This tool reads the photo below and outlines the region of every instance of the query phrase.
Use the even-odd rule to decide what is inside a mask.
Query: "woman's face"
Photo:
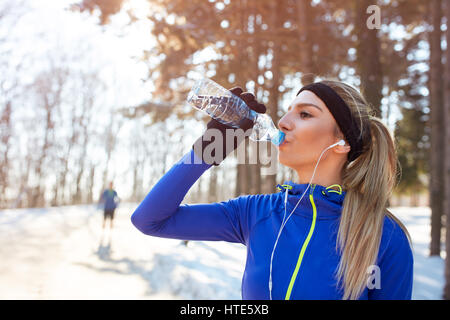
[[[286,114],[280,120],[278,124],[279,129],[286,134],[285,141],[279,148],[278,159],[280,163],[294,169],[298,169],[311,166],[314,167],[322,151],[339,140],[335,135],[336,121],[322,100],[317,97],[313,92],[304,89],[291,103]],[[320,163],[326,162],[327,155],[329,159],[334,147],[323,154]]]

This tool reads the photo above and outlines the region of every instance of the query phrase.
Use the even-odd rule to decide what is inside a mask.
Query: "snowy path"
[[[241,299],[240,284],[245,262],[245,246],[221,242],[190,242],[186,248],[179,240],[162,239],[144,236],[131,225],[130,216],[137,204],[123,204],[116,212],[114,229],[110,232],[108,224],[106,230],[102,231],[102,212],[93,206],[72,206],[42,209],[0,210],[0,299]],[[440,299],[444,281],[443,272],[443,258],[427,258],[429,231],[429,208],[392,208],[393,212],[407,225],[414,242],[415,270],[413,299]]]
[[[240,299],[240,281],[245,261],[245,246],[220,242],[190,242],[186,248],[179,240],[153,238],[142,234],[131,225],[130,217],[135,205],[123,204],[116,212],[114,229],[110,232],[108,222],[103,233],[102,228],[102,212],[93,206],[72,206],[43,209],[0,210],[0,299]]]

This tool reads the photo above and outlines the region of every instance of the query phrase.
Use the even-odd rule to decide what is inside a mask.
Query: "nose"
[[[281,131],[285,133],[290,130],[292,130],[292,125],[289,120],[288,114],[285,114],[278,122],[278,127]]]

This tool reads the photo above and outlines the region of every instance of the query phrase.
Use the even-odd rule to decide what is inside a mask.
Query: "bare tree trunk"
[[[81,158],[80,165],[75,181],[75,193],[73,197],[72,203],[77,204],[83,203],[82,202],[82,195],[81,180],[85,170],[85,161],[86,155],[87,154],[83,153]]]
[[[55,65],[51,57],[49,57],[51,68],[38,74],[33,84],[35,90],[37,103],[42,106],[45,115],[44,124],[44,132],[43,143],[39,153],[38,158],[34,165],[35,169],[36,183],[33,189],[31,204],[32,207],[41,206],[45,204],[45,193],[46,185],[45,181],[48,168],[55,165],[54,160],[57,158],[54,152],[55,142],[55,116],[61,104],[63,91],[68,77],[68,73],[65,69]]]
[[[70,152],[71,147],[70,146],[66,157],[63,161],[63,168],[61,173],[60,174],[60,178],[58,183],[60,192],[59,193],[59,198],[58,202],[61,206],[67,203],[66,199],[67,179],[67,175],[69,170],[69,166]]]
[[[444,141],[443,146],[444,153],[443,162],[444,166],[443,170],[444,184],[444,203],[446,222],[446,231],[445,240],[446,248],[445,271],[445,283],[443,295],[443,299],[450,300],[450,144],[447,142],[450,141],[450,50],[447,45],[446,58],[447,63],[445,67],[444,75],[445,85],[445,100],[443,114],[442,118],[444,119],[443,134]],[[450,43],[450,1],[445,1],[445,15],[447,19],[447,24],[446,37],[447,43]],[[436,4],[436,11],[438,7]]]
[[[281,43],[279,37],[275,36],[273,41],[271,66],[272,77],[269,90],[270,94],[269,99],[269,114],[276,125],[280,118],[278,114],[278,105],[280,98],[279,87],[281,83],[282,77],[281,78],[280,64],[281,52],[280,54]],[[272,3],[272,21],[271,26],[273,29],[276,36],[281,28],[281,14],[280,10],[282,7],[278,1]],[[265,185],[264,192],[269,193],[273,193],[275,190],[277,182],[277,173],[265,176]],[[271,160],[276,155],[272,154],[276,151],[270,143],[269,148],[269,153]]]
[[[23,167],[25,170],[21,172],[20,185],[20,190],[18,196],[16,200],[16,205],[13,207],[20,208],[25,207],[29,207],[31,198],[30,199],[29,188],[29,183],[28,185],[31,168],[32,159],[30,154],[27,154],[25,158],[25,164]]]
[[[7,206],[6,189],[9,185],[8,177],[9,173],[10,166],[9,161],[9,154],[11,145],[10,141],[12,136],[12,129],[11,116],[12,110],[10,100],[6,104],[4,109],[0,115],[0,126],[2,129],[0,133],[1,151],[0,176],[0,208],[4,208]]]
[[[79,168],[76,176],[75,183],[75,191],[76,189],[73,199],[73,203],[77,204],[82,203],[82,191],[81,180],[85,171],[87,154],[87,146],[89,138],[89,134],[88,133],[87,128],[88,127],[84,128],[82,145],[81,143],[80,147],[82,148],[82,152],[78,162],[79,162]]]
[[[261,164],[259,154],[260,143],[252,143],[253,147],[252,154],[253,152],[252,157],[256,160],[256,164],[252,164],[251,166],[252,174],[252,182],[253,186],[251,190],[252,195],[253,194],[261,194],[262,192],[262,187],[261,168]],[[257,94],[257,90],[255,90],[255,96],[259,96]]]
[[[112,155],[116,147],[117,139],[116,135],[120,128],[123,123],[118,121],[115,119],[115,114],[111,113],[108,127],[107,132],[105,132],[106,139],[105,144],[106,142],[105,148],[106,154],[107,160],[106,158],[105,169],[104,167],[102,182],[103,180],[103,188],[105,188],[108,183],[109,165],[111,161]]]
[[[262,31],[261,29],[262,19],[258,19],[258,2],[252,1],[249,4],[253,21],[253,30],[254,36],[249,38],[249,45],[252,49],[251,54],[249,58],[249,62],[252,66],[250,76],[251,80],[255,83],[254,90],[254,94],[258,102],[262,102],[264,90],[258,82],[258,77],[260,76],[261,72],[259,64],[259,57],[263,54],[261,42],[257,40]],[[261,165],[259,157],[259,143],[251,141],[249,147],[251,147],[249,151],[252,158],[256,160],[253,164],[249,164],[249,167],[251,183],[249,189],[249,194],[259,194],[262,192],[261,169]]]
[[[376,113],[377,117],[381,117],[382,82],[382,70],[380,58],[380,42],[377,29],[368,29],[366,23],[366,9],[373,4],[373,0],[359,0],[355,2],[356,4],[355,27],[358,38],[357,45],[357,58],[358,74],[360,74],[361,82],[361,90],[368,103],[371,104]]]
[[[311,10],[311,0],[297,0],[297,6],[298,26],[299,42],[300,40],[302,51],[301,49],[299,53],[303,68],[302,73],[302,84],[305,85],[314,82],[315,78],[315,72],[316,72],[313,61],[314,57],[313,47],[311,38],[313,34],[310,27],[312,26],[311,17],[312,17]]]
[[[247,157],[248,151],[246,147],[248,143],[245,139],[238,147],[240,151],[236,150],[237,154],[246,155],[243,157],[237,157],[238,163],[237,162],[235,197],[240,196],[240,195],[249,193],[249,184],[247,180],[249,168],[248,166]],[[237,3],[237,11],[240,16],[240,31],[244,34],[248,33],[248,9],[249,9],[247,1],[241,1]],[[248,62],[248,53],[246,47],[250,44],[242,41],[238,41],[238,55],[237,60],[244,64]],[[245,70],[242,70],[245,68],[239,68],[236,73],[237,80],[241,83],[241,86],[247,82],[248,78]],[[244,86],[243,88],[244,92],[246,89]]]
[[[72,130],[69,140],[68,138],[67,148],[65,153],[62,159],[62,166],[59,178],[57,184],[59,185],[58,190],[59,188],[59,193],[57,202],[61,205],[67,204],[69,201],[66,195],[67,187],[67,178],[69,171],[69,160],[71,159],[73,147],[76,146],[79,141],[80,132],[77,125],[80,121],[79,122],[76,115],[77,113],[76,106],[74,106],[71,111],[71,117],[72,115],[71,124]]]
[[[138,171],[139,170],[137,165],[134,165],[132,169],[133,169],[133,185],[132,190],[131,201],[138,201],[138,191],[140,180],[139,178],[140,174]]]
[[[418,205],[418,196],[414,191],[410,197],[410,206],[413,207],[417,207]]]
[[[442,76],[441,49],[441,32],[440,28],[441,20],[441,0],[432,0],[430,3],[430,14],[433,30],[430,34],[430,92],[431,126],[431,139],[430,168],[431,172],[430,181],[431,213],[431,231],[430,256],[440,255],[441,231],[441,219],[443,211],[443,199],[442,194],[443,186],[443,157],[442,152],[444,144],[442,137],[442,133],[444,129],[441,125],[443,98],[443,90],[442,86],[443,80]]]
[[[96,165],[92,164],[90,166],[90,172],[88,182],[88,188],[87,203],[91,204],[92,203],[94,202],[93,196],[93,192],[95,176],[95,166]]]
[[[44,195],[45,193],[45,162],[49,157],[49,151],[52,144],[51,137],[54,127],[53,119],[52,115],[55,105],[51,102],[49,100],[47,96],[51,92],[43,92],[45,115],[45,129],[43,145],[41,149],[41,153],[35,166],[35,173],[37,178],[37,182],[33,190],[32,200],[31,207],[43,206],[45,203]]]

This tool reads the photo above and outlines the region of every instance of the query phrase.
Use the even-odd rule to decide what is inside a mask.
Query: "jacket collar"
[[[315,205],[318,219],[333,219],[340,216],[346,193],[339,185],[334,185],[326,187],[318,184],[313,184],[308,188],[308,184],[297,184],[291,181],[287,181],[282,185],[276,185],[282,196],[283,204],[284,206],[284,199],[286,188],[288,191],[288,199],[286,208],[288,216],[292,212],[298,201],[306,189],[308,189],[302,200],[295,210],[294,214],[305,216],[312,218],[313,214],[313,208],[311,202],[310,195],[312,195],[312,199]]]

